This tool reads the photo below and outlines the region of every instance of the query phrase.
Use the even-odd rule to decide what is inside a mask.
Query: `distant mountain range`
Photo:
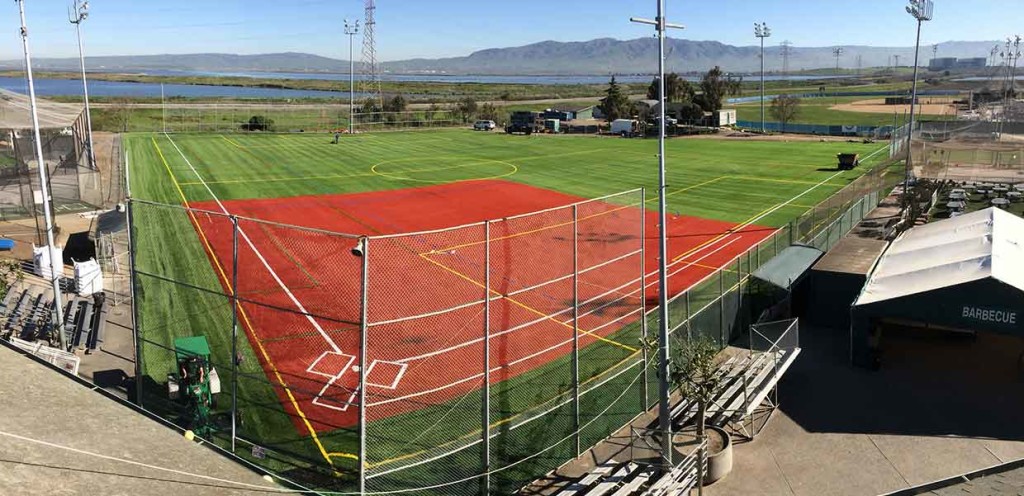
[[[393,73],[477,74],[484,75],[587,75],[652,73],[657,61],[657,41],[653,38],[622,40],[604,38],[581,42],[560,42],[548,41],[517,47],[480,50],[463,57],[400,60],[382,63],[384,70]],[[284,53],[249,55],[206,53],[200,54],[88,57],[87,64],[91,70],[115,72],[137,72],[159,70],[225,72],[320,72],[347,73],[350,62],[306,53]],[[720,42],[671,39],[667,41],[667,68],[679,72],[705,71],[716,64],[731,72],[752,72],[760,69],[759,46],[729,46]],[[893,64],[897,55],[901,66],[912,65],[913,47],[844,46],[838,65],[843,68],[884,67]],[[789,65],[791,71],[835,67],[834,47],[791,47]],[[996,41],[963,42],[951,41],[938,44],[938,57],[987,57]],[[34,66],[40,70],[77,70],[77,58],[42,58],[34,60]],[[765,48],[766,70],[779,72],[782,68],[782,47],[776,45]],[[0,61],[0,68],[15,69],[22,67],[20,60]],[[932,57],[932,45],[922,47],[921,66]]]

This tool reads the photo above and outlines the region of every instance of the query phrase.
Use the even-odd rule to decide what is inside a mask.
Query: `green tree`
[[[467,123],[471,120],[474,119],[478,111],[478,103],[471,97],[467,96],[462,99],[456,104],[454,109],[455,113],[463,123]]]
[[[479,119],[497,121],[499,120],[499,110],[493,103],[487,102],[479,107],[479,111],[477,112],[477,116]]]
[[[606,96],[601,100],[598,106],[604,114],[608,123],[620,118],[627,117],[631,114],[632,106],[628,98],[616,81],[615,77],[613,76],[606,91]]]
[[[386,102],[384,104],[384,112],[404,112],[407,108],[407,101],[401,94],[397,94]]]
[[[792,121],[799,114],[801,102],[800,98],[796,96],[787,94],[777,96],[773,99],[770,105],[769,110],[770,115],[777,121],[781,123],[783,134],[785,131],[786,124]]]
[[[425,110],[424,115],[425,120],[427,125],[429,126],[435,118],[442,110],[440,106],[435,103],[431,103],[429,107]]]
[[[21,269],[21,264],[16,260],[0,260],[0,299],[5,298],[9,292],[11,288],[24,279],[24,275]]]
[[[700,123],[704,116],[704,111],[700,106],[693,102],[686,102],[680,107],[678,112],[680,120],[687,124],[691,124],[692,125]]]
[[[359,109],[359,113],[358,120],[361,122],[378,122],[382,119],[380,113],[382,110],[376,99],[369,97],[364,100]]]
[[[687,81],[676,73],[668,73],[665,77],[665,91],[668,102],[687,102],[692,101],[696,93],[694,87]],[[655,77],[650,84],[647,91],[647,98],[653,100],[658,100],[658,77]]]
[[[274,122],[273,120],[262,115],[254,115],[249,120],[249,121],[242,126],[244,130],[251,131],[272,131],[274,127]]]
[[[703,76],[700,84],[701,92],[695,99],[695,103],[698,103],[705,111],[714,112],[721,109],[723,100],[727,92],[727,83],[719,66],[715,66]]]

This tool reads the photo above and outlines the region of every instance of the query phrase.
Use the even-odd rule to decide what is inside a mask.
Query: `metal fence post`
[[[359,493],[366,493],[366,470],[367,466],[366,453],[366,364],[368,329],[368,299],[369,289],[368,285],[369,269],[369,237],[363,237],[359,240],[363,244],[361,302],[359,372],[359,420],[358,477]]]
[[[686,327],[687,340],[692,342],[692,331],[691,318],[692,320],[690,297],[690,291],[686,290],[684,294],[685,300]]]
[[[573,322],[572,350],[573,360],[572,367],[574,430],[574,439],[577,457],[581,454],[580,416],[580,407],[579,403],[580,395],[579,362],[579,306],[578,283],[579,278],[578,255],[578,205],[574,204],[572,208],[573,228],[573,248],[572,252],[573,280],[572,296],[573,302],[572,316]]]
[[[128,231],[129,271],[129,279],[131,299],[131,314],[132,326],[135,349],[135,402],[140,408],[144,408],[143,401],[143,346],[141,332],[139,328],[139,311],[138,288],[136,259],[137,245],[134,228],[134,200],[129,197],[126,203],[126,227]],[[58,325],[58,332],[65,332],[62,325]]]
[[[643,368],[642,386],[643,390],[642,399],[645,412],[650,409],[649,396],[648,369],[649,361],[647,342],[646,284],[646,275],[645,260],[646,252],[645,248],[646,244],[646,231],[645,227],[646,213],[645,207],[646,203],[645,193],[645,189],[641,187],[640,194],[640,221],[639,225],[640,233],[640,299],[641,321],[641,349]]]
[[[484,325],[483,358],[484,376],[482,406],[482,461],[484,477],[482,491],[482,495],[490,494],[490,408],[490,342],[489,338],[490,328],[490,221],[485,221],[484,226],[484,247],[485,251],[484,258]]]
[[[231,404],[231,450],[234,454],[236,449],[237,427],[237,380],[239,360],[237,339],[238,339],[238,237],[239,228],[237,216],[231,215],[230,219],[232,224],[232,274],[231,289],[232,311],[232,328],[231,361],[232,365]]]
[[[726,321],[725,312],[726,314],[725,304],[724,271],[729,269],[723,267],[718,270],[719,287],[720,293],[719,292],[720,321],[720,335],[722,339],[721,342],[723,346],[727,342],[725,338],[725,325]]]

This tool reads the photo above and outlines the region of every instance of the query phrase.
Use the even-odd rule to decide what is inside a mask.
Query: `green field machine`
[[[859,165],[859,154],[855,153],[837,153],[838,163],[838,170],[851,170],[855,167]]]
[[[207,437],[215,430],[210,411],[215,407],[215,395],[221,392],[220,380],[216,370],[210,363],[210,347],[204,335],[174,339],[176,366],[176,372],[168,375],[168,395],[170,399],[181,404],[184,408],[179,424],[192,431],[196,436]]]

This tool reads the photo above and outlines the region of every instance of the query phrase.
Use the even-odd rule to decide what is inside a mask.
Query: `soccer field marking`
[[[844,183],[816,183],[812,181],[798,180],[771,178],[766,178],[754,176],[734,175],[727,176],[725,177],[749,181],[772,182],[779,183],[805,185],[825,185],[842,187],[847,185]],[[841,171],[828,178],[829,181],[842,173]]]
[[[223,135],[220,135],[221,138],[237,148],[242,149],[247,148],[230,139]]]
[[[306,176],[302,176],[279,178],[257,178],[243,179],[221,180],[180,182],[181,186],[200,186],[206,184],[244,184],[266,182],[276,182],[299,181],[313,180],[334,179],[344,179],[362,177],[371,177],[379,175],[374,173],[358,173],[356,174],[337,174]]]
[[[580,333],[589,335],[601,341],[603,341],[630,351],[637,351],[637,349],[621,343],[600,336],[579,328],[574,329],[573,326],[564,323],[530,306],[520,302],[513,298],[506,296],[495,290],[487,287],[482,283],[458,271],[432,259],[426,254],[418,254],[421,258],[488,292],[503,298],[513,304],[539,316]]]
[[[692,250],[676,257],[672,261],[674,262],[685,258],[695,251],[701,249],[706,245],[713,244],[751,225],[770,214],[792,203],[796,200],[817,188],[827,183],[843,173],[840,171],[805,190],[787,201],[768,208],[760,212],[751,218],[719,235],[699,245]]]
[[[308,418],[298,404],[297,400],[267,351],[256,334],[254,326],[246,311],[240,302],[236,302],[237,309],[245,326],[253,337],[262,356],[271,369],[275,377],[288,397],[291,404],[307,429],[311,438],[326,461],[333,466],[332,456],[344,457],[358,460],[358,456],[350,453],[336,452],[328,452],[324,446]],[[205,248],[209,254],[223,283],[231,291],[232,285],[224,269],[197,219],[192,210],[188,210],[189,215],[196,227]],[[154,136],[152,142],[185,206],[189,209],[189,202],[172,171]]]
[[[420,169],[404,170],[392,172],[382,172],[376,169],[383,165],[416,160],[425,160],[425,158],[419,158],[415,159],[402,159],[380,162],[371,166],[370,171],[374,174],[387,179],[418,182],[434,184],[443,183],[451,183],[468,181],[489,180],[499,179],[513,175],[517,173],[519,169],[516,165],[506,161],[489,159],[476,159],[472,162],[442,167]],[[502,174],[464,179],[452,180],[428,180],[401,176],[397,174],[407,174],[427,172],[436,172],[478,166],[493,163],[507,166],[512,169]]]

